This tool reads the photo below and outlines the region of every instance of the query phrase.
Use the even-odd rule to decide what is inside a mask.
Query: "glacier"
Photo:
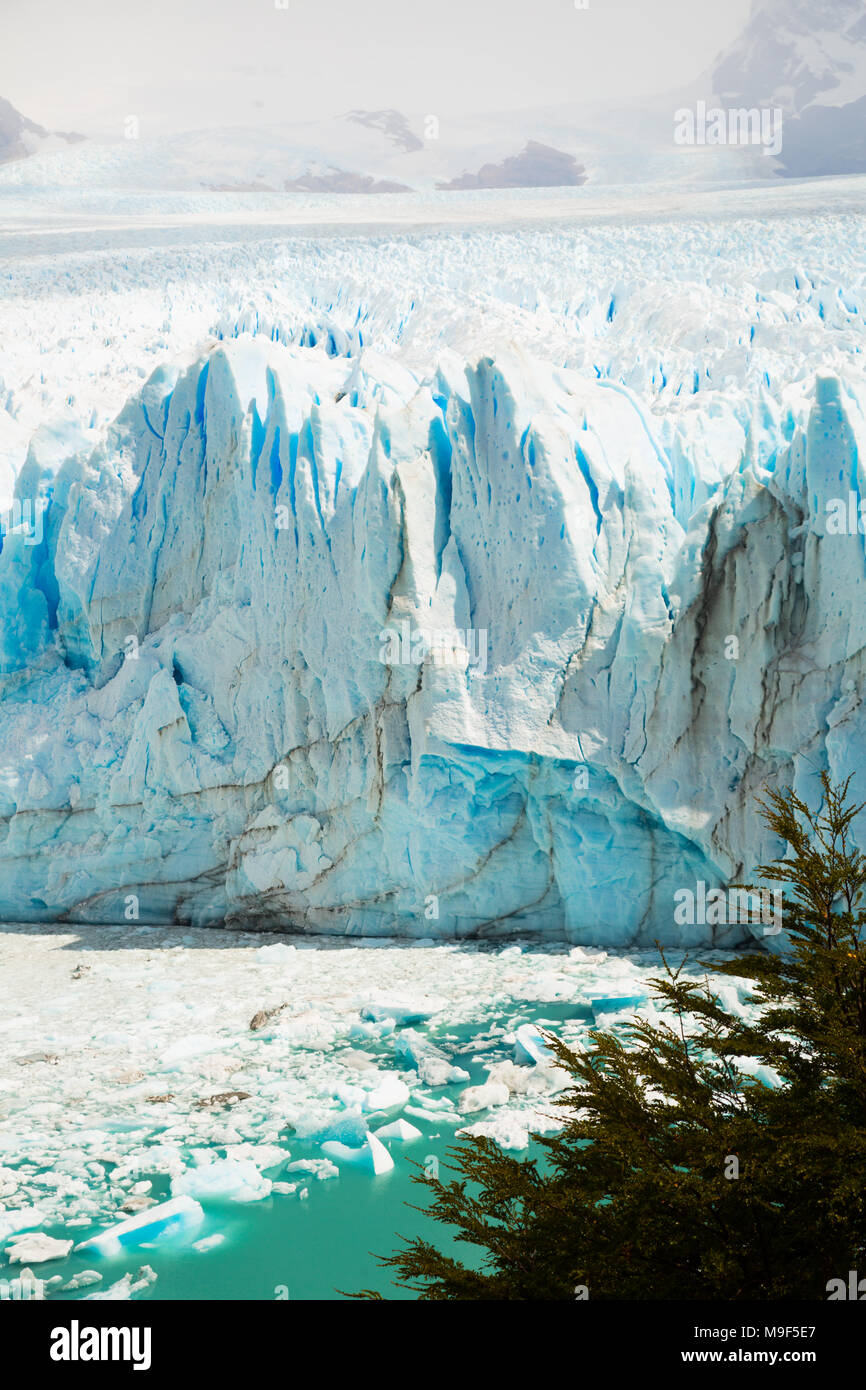
[[[234,332],[160,363],[96,441],[86,428],[35,435],[14,486],[20,524],[7,528],[0,557],[0,732],[6,752],[0,783],[0,917],[7,921],[216,925],[415,939],[536,933],[574,943],[736,945],[761,924],[676,921],[678,891],[737,882],[777,850],[761,826],[755,797],[768,785],[790,782],[811,801],[822,768],[839,778],[863,772],[864,537],[858,523],[866,432],[866,388],[858,361],[810,371],[796,392],[775,390],[758,374],[731,404],[676,415],[652,410],[633,380],[563,365],[509,342],[470,356],[444,347],[428,372],[328,327],[292,343],[238,325]],[[765,292],[796,323],[799,286],[792,271]],[[667,390],[698,395],[694,357]],[[609,320],[636,291],[621,284],[609,300]],[[753,372],[763,327],[739,350]]]
[[[279,123],[154,135],[146,119],[118,140],[50,136],[0,99],[0,1272],[0,1297],[153,1297],[324,1298],[371,1282],[369,1250],[386,1248],[419,1161],[430,1174],[464,1135],[486,1136],[516,1155],[562,1127],[556,1104],[568,1083],[549,1041],[586,1051],[597,1028],[629,1045],[634,1026],[664,1021],[654,983],[668,960],[753,1029],[762,1007],[749,983],[724,973],[739,944],[784,945],[777,898],[743,907],[736,886],[781,849],[762,825],[756,797],[787,782],[814,805],[824,770],[862,799],[866,177],[797,178],[863,168],[864,24],[858,0],[755,0],[744,34],[692,85],[622,106],[561,105],[442,120],[381,108],[290,124],[281,87]],[[675,112],[699,101],[781,109],[786,133],[778,160],[749,147],[675,144]],[[733,1057],[744,1083],[779,1084],[778,1072]]]

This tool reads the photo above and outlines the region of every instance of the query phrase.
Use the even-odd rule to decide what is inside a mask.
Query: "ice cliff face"
[[[840,776],[863,769],[864,538],[857,526],[866,432],[862,386],[820,373],[802,419],[765,396],[746,431],[732,418],[668,436],[627,388],[505,351],[467,364],[448,353],[426,383],[384,355],[295,347],[241,334],[185,365],[157,369],[93,453],[68,447],[60,467],[34,447],[17,481],[18,515],[0,554],[2,632],[0,913],[4,919],[223,923],[421,937],[535,930],[581,942],[732,944],[750,927],[675,920],[677,891],[729,882],[775,848],[761,830],[753,798],[768,782],[792,780],[810,797],[820,767]]]

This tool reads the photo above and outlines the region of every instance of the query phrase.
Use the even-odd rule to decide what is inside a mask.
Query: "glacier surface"
[[[0,779],[0,915],[6,921],[192,923],[424,938],[536,932],[577,942],[734,945],[763,923],[677,919],[676,894],[731,884],[776,849],[761,828],[754,798],[766,785],[790,780],[811,800],[819,772],[862,773],[864,537],[858,526],[866,411],[862,358],[862,219],[848,217],[607,227],[546,233],[486,229],[435,236],[230,248],[257,264],[244,292],[268,311],[224,310],[203,335],[204,310],[177,296],[150,373],[111,421],[58,410],[23,444],[37,392],[11,337],[6,449],[16,481],[0,562],[0,727],[5,755]],[[130,259],[111,249],[68,259],[70,321],[95,278],[103,295],[125,273],[149,316],[158,314],[169,250]],[[350,260],[357,279],[389,267],[395,278],[372,304],[348,291],[299,307],[306,275],[334,282]],[[5,323],[47,299],[35,259]],[[91,378],[104,319],[93,309],[84,352],[72,370]],[[266,260],[294,274],[292,296],[261,270]],[[65,362],[70,341],[59,333],[53,363]],[[466,327],[453,308],[466,292]]]

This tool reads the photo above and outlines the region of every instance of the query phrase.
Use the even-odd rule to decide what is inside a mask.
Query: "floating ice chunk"
[[[443,1009],[447,1001],[433,997],[427,997],[416,1001],[392,999],[374,1001],[361,1008],[360,1015],[362,1020],[375,1023],[392,1019],[399,1025],[407,1026],[425,1022]]]
[[[754,1011],[751,999],[747,990],[743,990],[741,981],[739,988],[737,983],[715,979],[711,983],[712,992],[727,1011],[747,1020]]]
[[[282,943],[276,943],[259,948],[255,954],[256,963],[284,965],[290,964],[296,953],[296,947]]]
[[[240,1143],[226,1146],[226,1159],[238,1161],[252,1161],[260,1171],[279,1167],[288,1161],[291,1157],[291,1151],[279,1145],[263,1143],[259,1144],[249,1143]]]
[[[171,1186],[173,1195],[190,1197],[206,1202],[228,1202],[247,1203],[263,1200],[271,1194],[272,1182],[263,1176],[255,1164],[248,1160],[217,1159],[188,1170],[173,1180]]]
[[[449,1112],[454,1112],[454,1102],[448,1096],[434,1097],[422,1092],[413,1095],[413,1100],[428,1110],[436,1113]],[[406,1106],[407,1113],[411,1113],[411,1108]]]
[[[137,1271],[135,1275],[128,1273],[120,1280],[106,1290],[85,1296],[85,1300],[98,1301],[125,1301],[144,1291],[153,1285],[157,1279],[157,1274],[150,1266],[146,1265]]]
[[[288,1116],[299,1139],[310,1139],[315,1141],[334,1140],[350,1146],[358,1146],[363,1145],[368,1128],[368,1121],[359,1108],[344,1111],[316,1109]]]
[[[412,1029],[408,1029],[395,1039],[395,1054],[408,1065],[417,1070],[419,1078],[424,1084],[435,1088],[470,1080],[469,1074],[451,1063],[449,1058],[427,1038]]]
[[[156,1199],[143,1195],[131,1195],[122,1205],[121,1209],[124,1213],[135,1214],[153,1207],[156,1203]]]
[[[529,1131],[525,1118],[510,1112],[504,1112],[492,1118],[458,1130],[455,1137],[467,1136],[492,1138],[503,1149],[513,1151],[521,1151],[529,1148]]]
[[[422,1132],[404,1119],[401,1118],[375,1131],[375,1136],[380,1140],[396,1140],[407,1143],[423,1138]]]
[[[408,1086],[396,1076],[387,1074],[381,1083],[366,1093],[362,1102],[362,1109],[367,1113],[376,1111],[389,1110],[403,1107],[410,1100],[410,1092]]]
[[[204,1213],[198,1202],[188,1195],[175,1195],[169,1200],[136,1215],[79,1244],[76,1250],[94,1250],[103,1255],[113,1255],[166,1236],[189,1232],[200,1226],[204,1219]]]
[[[296,1160],[287,1166],[286,1172],[308,1173],[315,1176],[316,1180],[323,1181],[339,1176],[339,1168],[329,1159],[310,1159]]]
[[[488,1066],[487,1084],[495,1084],[504,1085],[511,1094],[541,1094],[553,1090],[561,1075],[567,1079],[567,1073],[557,1073],[554,1068],[536,1064],[530,1068],[505,1060]]]
[[[362,1022],[352,1025],[349,1031],[349,1037],[353,1040],[363,1040],[378,1039],[389,1036],[395,1032],[397,1025],[393,1018],[387,1018],[374,1022]]]
[[[47,1218],[39,1208],[33,1206],[12,1210],[0,1210],[0,1241],[6,1240],[9,1236],[19,1231],[25,1231],[43,1225]]]
[[[358,1085],[343,1083],[334,1087],[333,1096],[349,1109],[359,1109],[366,1094],[365,1089]]]
[[[225,1236],[219,1232],[211,1235],[193,1243],[193,1247],[197,1252],[204,1253],[221,1245],[225,1240]]]
[[[518,1151],[528,1149],[531,1135],[555,1133],[562,1128],[562,1120],[540,1111],[506,1109],[457,1131],[455,1137],[467,1136],[490,1137],[503,1149]]]
[[[437,1111],[418,1105],[408,1105],[405,1109],[405,1113],[428,1123],[434,1124],[447,1123],[456,1125],[459,1121],[459,1115],[455,1112],[450,1114]]]
[[[589,1003],[596,1022],[601,1016],[640,1009],[647,1001],[647,995],[643,993],[617,996],[594,996],[590,998]]]
[[[741,1073],[753,1078],[765,1086],[771,1088],[779,1087],[784,1083],[780,1074],[773,1068],[760,1062],[755,1057],[738,1056],[730,1059]]]
[[[67,1283],[62,1286],[62,1292],[73,1292],[86,1287],[102,1282],[103,1275],[93,1270],[86,1270],[80,1272],[72,1277]]]
[[[470,1073],[466,1072],[459,1066],[450,1065],[444,1081],[441,1080],[442,1075],[441,1070],[437,1070],[429,1065],[423,1065],[418,1075],[426,1086],[458,1086],[465,1081],[470,1080]]]
[[[551,1064],[555,1062],[555,1056],[547,1044],[540,1030],[533,1024],[525,1024],[517,1029],[514,1047],[514,1057],[516,1062],[526,1064]]]
[[[138,1177],[155,1173],[164,1174],[172,1178],[181,1175],[184,1166],[180,1151],[174,1144],[158,1144],[130,1152],[123,1160],[117,1159],[118,1167],[113,1170],[109,1180],[116,1185],[121,1183],[132,1177]]]
[[[408,1028],[395,1038],[394,1047],[396,1056],[412,1068],[417,1068],[422,1059],[432,1056],[444,1058],[444,1054],[428,1039],[414,1029]]]
[[[32,1264],[65,1258],[72,1249],[74,1241],[54,1238],[39,1231],[16,1235],[6,1247],[5,1254],[11,1264]]]
[[[432,1088],[437,1088],[470,1080],[470,1074],[461,1068],[451,1064],[447,1059],[434,1056],[422,1057],[417,1066],[418,1077],[423,1084]]]
[[[372,1132],[368,1132],[363,1146],[357,1149],[351,1148],[336,1141],[328,1141],[322,1144],[322,1151],[336,1161],[364,1168],[379,1176],[393,1169],[394,1162],[385,1146]]]
[[[365,1086],[359,1085],[343,1084],[334,1088],[334,1096],[350,1109],[359,1108],[365,1113],[400,1108],[408,1102],[410,1095],[408,1086],[392,1073],[374,1071],[371,1077],[364,1080],[373,1080],[375,1084]]]
[[[461,1094],[458,1100],[458,1108],[463,1114],[481,1111],[493,1107],[507,1104],[509,1097],[508,1087],[504,1083],[488,1081],[482,1085],[469,1088]]]
[[[378,1176],[391,1170],[394,1166],[394,1162],[388,1150],[374,1134],[368,1133],[366,1142],[366,1146],[369,1156],[369,1161],[374,1173]]]

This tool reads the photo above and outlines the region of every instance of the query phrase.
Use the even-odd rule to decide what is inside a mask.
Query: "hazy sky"
[[[750,9],[748,0],[590,0],[584,11],[571,0],[286,0],[221,0],[0,0],[0,93],[36,122],[90,134],[118,134],[126,115],[137,114],[149,133],[231,124],[254,124],[320,118],[354,108],[396,107],[411,114],[494,110],[662,92],[691,81],[740,30]]]

